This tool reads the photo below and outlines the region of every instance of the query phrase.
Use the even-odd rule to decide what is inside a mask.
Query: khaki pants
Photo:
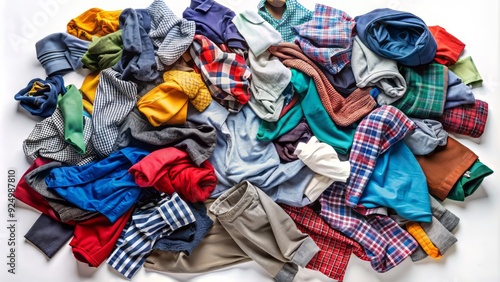
[[[199,273],[206,272],[226,267],[240,263],[251,261],[250,257],[243,252],[233,239],[211,212],[207,213],[214,222],[214,223],[198,246],[196,246],[190,256],[182,252],[172,252],[157,250],[155,249],[148,257],[144,265],[145,268],[161,272],[182,273]],[[209,199],[204,203],[208,210],[215,200]]]
[[[265,193],[248,182],[244,181],[234,186],[222,194],[212,205],[209,210],[213,213],[238,245],[248,256],[260,265],[277,281],[292,281],[298,270],[298,266],[304,267],[320,249],[308,235],[300,232],[291,218]]]

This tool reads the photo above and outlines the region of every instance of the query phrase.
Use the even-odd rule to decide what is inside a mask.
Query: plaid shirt
[[[251,70],[246,64],[244,57],[235,53],[229,53],[222,50],[206,37],[202,35],[195,35],[193,42],[189,50],[195,65],[195,70],[200,73],[208,88],[213,97],[229,110],[235,112],[241,110],[242,106],[248,102],[250,98],[250,91],[249,82],[251,75]]]
[[[488,104],[487,102],[476,99],[474,105],[465,105],[451,108],[444,111],[441,121],[445,130],[451,132],[470,136],[474,138],[479,138],[484,132],[488,114]]]
[[[370,258],[372,266],[376,271],[385,272],[398,264],[410,255],[416,249],[417,245],[414,238],[389,217],[375,214],[367,218],[358,212],[371,213],[362,206],[357,206],[358,202],[375,166],[377,156],[383,153],[391,146],[402,139],[408,131],[415,127],[414,123],[400,111],[391,106],[383,106],[376,109],[361,121],[357,129],[350,155],[351,169],[351,175],[347,184],[337,182],[323,193],[320,199],[322,207],[321,216],[331,227],[343,233],[363,246]],[[353,207],[360,210],[354,212]]]
[[[355,208],[364,215],[373,212],[358,205],[359,201],[375,167],[378,156],[382,154],[394,144],[404,138],[408,132],[417,126],[405,115],[399,110],[392,106],[385,105],[378,108],[373,111],[361,121],[356,130],[349,160],[351,164],[351,173],[346,186],[345,197],[345,205]]]
[[[387,216],[375,215],[369,217],[365,217],[356,212],[345,204],[345,183],[336,182],[323,193],[320,198],[321,208],[320,216],[326,221],[329,226],[357,242],[364,248],[373,268],[379,272],[385,272],[389,270],[400,263],[416,250],[418,245],[414,238],[398,225],[394,220]]]
[[[391,104],[410,117],[420,118],[424,119],[429,118],[439,119],[443,114],[446,97],[448,82],[448,70],[446,66],[435,63],[428,64],[415,67],[401,67],[400,71],[404,78],[407,84],[407,89],[405,94],[398,100]]]
[[[348,64],[351,56],[353,31],[355,26],[355,21],[346,12],[321,4],[316,4],[314,14],[312,20],[303,24],[293,27],[293,28],[298,35],[295,39],[295,43],[299,45],[304,53],[310,58],[324,67],[332,74],[340,72],[344,66]]]
[[[362,260],[369,260],[363,248],[355,241],[345,236],[336,230],[332,228],[317,215],[312,208],[307,206],[302,208],[288,206],[280,204],[283,209],[293,220],[300,231],[310,236],[321,249],[306,266],[306,268],[319,271],[331,278],[337,280],[342,281],[352,252]]]
[[[291,27],[302,24],[311,20],[314,13],[303,6],[296,0],[286,0],[286,9],[280,20],[276,19],[270,14],[265,6],[266,0],[261,0],[258,6],[258,11],[259,15],[263,18],[275,28],[281,35],[283,40],[287,42],[293,42],[297,34],[295,32]]]

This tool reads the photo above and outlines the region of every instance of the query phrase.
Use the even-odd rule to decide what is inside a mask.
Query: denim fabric
[[[21,89],[14,97],[15,100],[20,101],[21,106],[35,116],[47,117],[52,115],[57,106],[57,102],[58,94],[64,94],[66,90],[62,76],[56,75],[51,77],[47,77],[45,81],[39,78],[32,79],[25,88]]]
[[[193,251],[201,242],[212,227],[214,223],[208,215],[207,210],[204,203],[187,203],[190,208],[192,213],[197,221],[176,230],[172,234],[163,237],[158,240],[153,247],[153,249],[172,252],[183,252],[189,256],[193,253]]]

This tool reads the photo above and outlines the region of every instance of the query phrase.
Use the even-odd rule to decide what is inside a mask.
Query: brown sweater
[[[285,66],[299,70],[310,76],[313,80],[316,86],[321,102],[331,118],[338,126],[348,126],[361,119],[374,109],[376,102],[369,94],[370,88],[356,89],[346,98],[340,95],[330,83],[323,73],[302,51],[299,46],[293,43],[283,42],[278,45],[272,46],[268,49],[270,53],[276,56],[282,61]]]

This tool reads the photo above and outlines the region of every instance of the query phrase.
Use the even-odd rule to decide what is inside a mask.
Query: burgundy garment
[[[333,229],[316,214],[313,209],[307,206],[302,208],[288,206],[280,204],[283,209],[293,220],[296,224],[298,229],[302,232],[310,236],[321,249],[306,266],[306,268],[319,271],[331,278],[337,280],[342,281],[347,268],[351,253],[353,253],[362,260],[368,261],[369,259],[364,250],[357,242],[343,235],[339,232]]]
[[[310,128],[305,119],[303,119],[295,128],[283,135],[273,141],[273,143],[278,153],[279,157],[282,162],[290,162],[298,159],[294,152],[299,142],[307,143],[313,134],[312,133]]]
[[[85,262],[94,267],[98,267],[111,253],[120,234],[131,215],[133,208],[132,208],[118,219],[113,225],[104,215],[99,215],[86,220],[77,222],[71,221],[63,222],[66,224],[75,225],[74,236],[69,244],[72,248],[73,253],[76,259],[80,261]],[[17,199],[34,208],[53,219],[61,223],[61,221],[57,214],[45,199],[25,182],[24,176],[34,169],[52,161],[39,156],[27,170],[18,182],[14,195]]]
[[[35,158],[35,160],[22,176],[19,181],[13,194],[17,199],[30,206],[53,219],[61,221],[58,215],[45,198],[29,186],[26,182],[24,178],[28,173],[39,167],[52,161],[52,160],[41,157]]]
[[[154,187],[158,190],[170,194],[177,192],[181,198],[192,203],[197,202],[204,202],[210,195],[215,188],[217,180],[213,166],[207,161],[202,162],[200,167],[196,166],[189,156],[186,152],[173,147],[169,147],[154,151],[130,168],[129,171],[134,177],[136,183],[141,187]]]

